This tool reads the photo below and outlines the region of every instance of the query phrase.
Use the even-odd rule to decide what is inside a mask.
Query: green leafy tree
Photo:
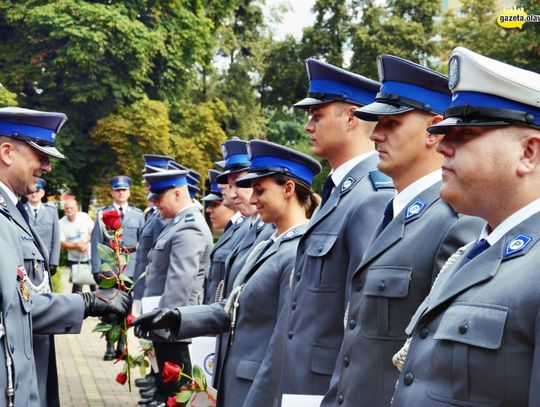
[[[17,98],[15,94],[11,92],[0,84],[0,107],[17,106],[18,104]]]

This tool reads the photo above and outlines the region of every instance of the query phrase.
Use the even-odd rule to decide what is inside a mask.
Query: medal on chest
[[[29,301],[30,297],[30,294],[26,282],[27,284],[27,276],[26,271],[23,265],[17,267],[17,280],[19,284],[19,289],[21,294],[24,301]]]

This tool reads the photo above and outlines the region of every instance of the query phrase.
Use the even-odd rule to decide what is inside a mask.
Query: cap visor
[[[506,126],[511,124],[510,122],[499,120],[479,120],[467,121],[462,118],[456,117],[449,117],[434,125],[427,128],[427,131],[433,134],[444,134],[450,131],[451,128],[456,127],[479,127],[502,126]]]
[[[303,109],[307,109],[312,106],[317,105],[326,104],[332,102],[331,100],[322,100],[314,98],[307,97],[293,105],[296,108]]]
[[[236,185],[241,188],[249,188],[251,187],[251,183],[253,180],[265,177],[276,174],[276,172],[274,171],[266,171],[262,172],[256,172],[250,173],[236,180]]]
[[[239,168],[235,168],[227,170],[226,170],[222,173],[216,177],[216,182],[219,184],[227,184],[228,182],[228,175],[231,174],[239,172],[247,171],[249,167],[237,167]]]
[[[212,201],[222,201],[223,199],[223,197],[216,194],[210,193],[202,198],[201,201],[209,202]]]
[[[66,157],[61,153],[53,146],[43,146],[39,145],[36,143],[31,141],[27,141],[28,145],[29,144],[34,148],[50,156],[63,159]]]
[[[385,103],[375,102],[357,109],[354,111],[354,115],[363,120],[368,121],[378,121],[378,117],[380,116],[397,115],[413,110],[414,108],[407,106],[402,105],[398,106],[391,105]]]
[[[225,160],[221,160],[219,161],[215,161],[214,164],[222,169],[225,167],[226,163],[226,161]]]

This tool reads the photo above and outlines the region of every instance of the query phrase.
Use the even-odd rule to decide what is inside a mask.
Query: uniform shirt
[[[60,241],[77,242],[90,242],[90,237],[94,227],[94,223],[88,214],[83,212],[77,212],[74,222],[69,221],[67,215],[60,219],[59,223],[60,227]],[[91,256],[91,249],[89,244],[86,253],[75,249],[67,249],[68,260],[76,262],[85,262],[89,260]]]

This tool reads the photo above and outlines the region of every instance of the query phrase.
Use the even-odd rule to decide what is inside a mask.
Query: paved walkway
[[[114,361],[103,361],[102,357],[105,350],[105,340],[100,337],[101,333],[92,333],[92,330],[99,321],[99,318],[88,318],[84,321],[82,332],[77,335],[59,335],[55,337],[61,403],[62,407],[134,406],[139,399],[138,390],[132,383],[132,390],[130,394],[127,384],[121,385],[115,381],[115,376],[121,371],[124,361],[113,364]],[[132,354],[139,354],[138,339],[134,337],[130,329],[129,347]],[[66,293],[71,291],[71,286],[65,275],[64,285]],[[133,369],[132,374],[132,380],[139,375],[138,369]]]

